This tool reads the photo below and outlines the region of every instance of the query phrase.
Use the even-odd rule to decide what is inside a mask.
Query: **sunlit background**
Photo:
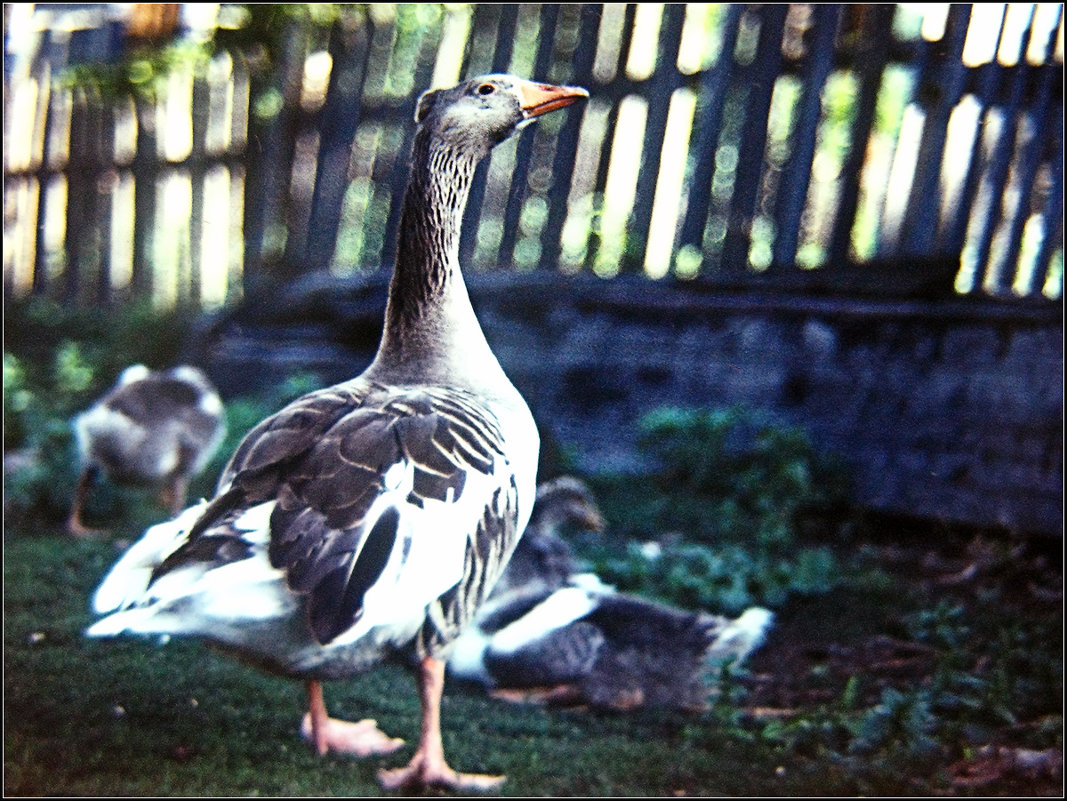
[[[149,294],[161,308],[189,302],[211,309],[240,298],[250,271],[283,261],[289,274],[319,267],[339,277],[389,267],[412,124],[410,115],[417,92],[497,69],[557,82],[584,82],[592,95],[582,114],[548,116],[533,131],[498,148],[478,185],[482,214],[469,217],[463,253],[472,269],[556,269],[610,277],[625,272],[692,280],[928,256],[958,260],[955,291],[1013,297],[1062,296],[1062,4],[985,4],[956,7],[965,24],[955,29],[950,4],[903,4],[890,8],[881,64],[870,70],[873,6],[788,5],[778,39],[766,50],[767,12],[754,7],[694,3],[581,6],[434,4],[313,7],[281,31],[274,50],[240,33],[255,29],[248,7],[199,3],[147,6],[128,4],[5,4],[4,297],[46,293],[77,303]],[[320,180],[330,149],[322,128],[335,75],[337,29],[363,43],[359,119],[340,166],[348,172],[327,254],[321,257]],[[873,116],[859,141],[865,80],[876,87]]]

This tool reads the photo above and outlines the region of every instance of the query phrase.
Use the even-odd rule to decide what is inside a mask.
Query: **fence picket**
[[[990,201],[985,213],[981,219],[974,260],[980,271],[976,276],[975,285],[984,287],[991,294],[1000,294],[1004,292],[1003,280],[999,266],[989,263],[994,237],[1003,217],[1004,205],[1004,195],[1008,182],[1013,153],[1017,144],[1018,114],[1029,69],[1023,58],[1032,29],[1033,11],[1029,23],[1019,46],[1019,65],[1006,76],[1009,82],[1008,97],[1001,129],[992,153],[987,174],[987,191]]]
[[[361,119],[363,89],[367,74],[369,53],[367,24],[358,24],[351,27],[336,25],[331,30],[328,51],[333,61],[325,102],[321,114],[320,136],[315,178],[305,245],[302,260],[305,269],[309,271],[327,270],[335,249],[344,197],[348,184],[348,165],[357,127]]]
[[[895,12],[894,6],[881,4],[856,9],[861,13],[855,67],[859,75],[859,89],[856,100],[856,115],[850,130],[850,145],[841,171],[842,182],[839,200],[829,239],[827,261],[831,264],[843,264],[850,260],[850,245],[859,202],[861,178],[866,160],[866,146],[874,126],[877,102],[889,56],[891,39],[888,34]]]
[[[740,271],[747,268],[751,231],[762,171],[767,133],[766,121],[773,91],[781,60],[781,44],[788,7],[781,5],[769,5],[759,8],[760,23],[759,38],[753,64],[753,79],[750,85],[745,111],[745,120],[739,145],[739,157],[721,261],[720,268],[729,271]]]
[[[557,137],[552,169],[552,183],[548,192],[548,216],[540,235],[541,251],[539,263],[541,267],[558,264],[562,247],[562,236],[568,210],[567,206],[572,176],[578,149],[578,141],[582,120],[582,113],[572,113],[565,118]],[[587,83],[591,77],[596,48],[579,46],[574,49],[572,60],[572,83]],[[579,21],[578,42],[595,42],[598,36],[601,18],[600,7],[585,6]]]
[[[498,251],[497,264],[510,268],[514,263],[514,253],[523,203],[527,195],[529,173],[534,137],[528,134],[521,137],[516,147],[515,163],[503,216],[501,241]],[[537,50],[534,61],[534,77],[546,76],[550,66],[560,9],[557,4],[543,4],[540,8]]]
[[[701,91],[703,111],[700,117],[698,133],[690,149],[690,155],[696,162],[690,182],[689,200],[680,235],[680,244],[701,250],[711,204],[711,185],[730,76],[734,65],[734,51],[744,7],[740,4],[730,4],[727,9],[719,55],[713,67],[704,73],[701,83]]]
[[[990,60],[978,68],[975,82],[974,97],[981,107],[979,118],[970,138],[970,159],[955,213],[943,228],[938,244],[940,252],[958,253],[962,250],[982,174],[988,165],[979,139],[988,122],[990,111],[993,106],[1001,69],[996,60],[995,54],[1000,49],[1007,21],[1007,15],[1002,13],[1000,24]]]
[[[796,256],[801,219],[808,193],[812,164],[815,154],[819,118],[822,106],[822,91],[833,65],[834,41],[843,10],[839,5],[818,5],[813,10],[813,23],[803,78],[802,93],[793,129],[791,151],[783,169],[776,200],[775,215],[777,230],[773,250],[773,264],[779,268],[793,265]]]
[[[1063,132],[1063,115],[1052,113],[1055,135],[1054,135],[1050,168],[1051,178],[1048,198],[1044,212],[1045,225],[1042,240],[1035,258],[1035,269],[1026,294],[1041,291],[1047,281],[1054,249],[1058,240],[1062,249],[1063,223],[1063,195],[1064,191],[1063,170],[1064,139]],[[1052,225],[1048,226],[1048,221],[1052,221]],[[1062,275],[1060,279],[1062,288]]]
[[[965,73],[962,56],[970,18],[970,6],[955,3],[949,9],[945,35],[941,41],[939,51],[921,76],[918,91],[920,95],[933,95],[933,102],[925,103],[926,111],[919,151],[907,209],[904,216],[904,231],[900,251],[906,255],[922,255],[931,253],[935,244],[940,202],[940,177],[950,115],[961,97]]]
[[[615,97],[608,114],[604,138],[606,146],[602,148],[598,162],[597,171],[594,187],[594,195],[601,199],[601,206],[606,188],[608,171],[611,159],[611,145],[616,133],[620,97]],[[613,73],[613,83],[618,83],[621,76],[625,74],[625,66],[629,58],[633,38],[636,4],[626,4],[617,60]],[[585,261],[585,269],[591,271],[596,261],[601,241],[601,232],[598,231],[596,236],[592,237]]]

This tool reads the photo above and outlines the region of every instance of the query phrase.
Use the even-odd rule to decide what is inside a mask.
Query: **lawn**
[[[116,551],[110,543],[74,542],[57,532],[10,533],[6,547],[5,794],[12,795],[376,795],[375,770],[402,757],[355,761],[316,757],[295,733],[304,698],[301,684],[263,675],[192,642],[88,642],[80,634],[90,619],[86,599]],[[781,792],[801,791],[825,781],[810,766],[782,764],[767,749],[721,735],[714,720],[651,714],[631,717],[559,712],[495,701],[461,689],[447,693],[444,705],[446,748],[452,761],[466,769],[507,773],[505,793],[517,795],[631,795],[747,793],[774,786]],[[413,739],[417,733],[418,709],[412,680],[402,669],[386,667],[355,681],[330,685],[326,694],[335,715],[375,717],[386,731]],[[841,777],[837,786],[845,793],[861,787]]]
[[[507,795],[1062,795],[1062,541],[873,516],[842,503],[847,476],[803,436],[743,410],[662,410],[643,422],[648,471],[639,476],[586,476],[608,522],[607,536],[571,540],[577,554],[609,584],[679,606],[735,615],[751,603],[771,607],[777,618],[769,638],[742,669],[727,673],[707,712],[614,714],[507,704],[462,686],[447,686],[443,714],[446,754],[460,770],[507,774]],[[4,792],[20,796],[377,795],[376,770],[404,763],[413,751],[420,721],[414,681],[402,668],[386,666],[357,680],[327,686],[327,703],[338,718],[376,718],[384,731],[409,741],[399,755],[363,761],[315,756],[296,731],[304,706],[304,687],[229,660],[196,641],[87,641],[90,593],[123,548],[161,514],[149,493],[105,484],[94,490],[86,522],[110,529],[109,538],[75,541],[62,530],[78,470],[68,421],[131,363],[174,364],[181,323],[148,310],[112,317],[32,305],[7,309],[4,369],[5,474],[4,591]],[[309,377],[297,376],[268,396],[227,399],[229,437],[190,492],[193,498],[208,494],[226,458],[254,422],[315,385]]]
[[[779,627],[743,675],[732,682],[708,713],[687,716],[659,711],[628,715],[557,710],[499,702],[462,687],[449,687],[444,704],[445,746],[452,762],[464,769],[505,773],[505,795],[659,795],[1058,794],[1062,786],[1054,752],[1062,753],[1061,605],[1053,598],[1034,596],[1057,586],[1044,556],[1018,560],[1015,566],[987,561],[966,583],[937,583],[966,559],[973,545],[932,560],[929,550],[881,544],[861,547],[859,551],[890,566],[879,581],[796,598],[778,612]],[[327,686],[327,700],[338,717],[375,717],[385,731],[409,740],[404,750],[390,758],[359,760],[315,756],[295,731],[304,701],[301,684],[261,674],[192,641],[88,641],[80,634],[90,620],[87,598],[118,551],[111,541],[75,542],[55,528],[5,533],[5,795],[376,795],[375,771],[410,756],[419,720],[412,678],[399,667],[384,667],[357,680]],[[947,709],[945,681],[952,681],[960,710]],[[913,620],[911,638],[901,628],[900,620]],[[996,609],[1006,617],[997,630]],[[923,593],[934,591],[945,607]],[[947,639],[966,639],[949,649]]]

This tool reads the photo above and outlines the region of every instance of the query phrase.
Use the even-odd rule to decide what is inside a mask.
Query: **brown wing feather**
[[[271,514],[269,555],[272,565],[285,570],[290,589],[307,595],[309,618],[318,641],[327,643],[354,624],[361,614],[363,595],[380,575],[395,542],[399,513],[387,510],[371,522],[366,516],[385,488],[385,473],[404,459],[411,461],[415,481],[406,501],[420,507],[428,500],[455,501],[464,491],[468,470],[488,474],[504,455],[502,434],[494,416],[470,394],[457,390],[343,386],[315,392],[298,400],[254,428],[237,449],[219,484],[224,491],[214,499],[190,536],[187,554],[192,555],[192,542],[225,514],[273,499],[277,501]],[[514,481],[486,501],[486,513],[469,540],[463,582],[434,606],[439,622],[429,640],[450,640],[459,625],[466,622],[468,601],[482,599],[487,581],[499,572],[497,566],[514,543],[516,499]],[[185,557],[178,552],[169,560],[175,567]]]

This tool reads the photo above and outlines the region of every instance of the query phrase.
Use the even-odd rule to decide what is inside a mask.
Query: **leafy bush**
[[[792,592],[826,592],[837,582],[837,562],[828,548],[799,546],[797,532],[802,515],[840,503],[846,483],[831,462],[817,454],[802,430],[774,425],[760,415],[738,407],[725,410],[662,409],[645,417],[640,445],[654,467],[645,475],[593,479],[611,520],[631,542],[623,548],[589,548],[587,554],[600,576],[619,588],[661,598],[678,605],[734,614],[753,604],[779,607]]]
[[[655,523],[661,530],[678,528],[697,538],[717,544],[725,540],[750,545],[790,547],[793,541],[798,516],[806,511],[840,502],[845,484],[842,473],[828,459],[818,456],[803,429],[777,425],[762,415],[739,406],[723,410],[685,410],[667,407],[647,415],[642,422],[643,433],[639,445],[657,467],[650,479],[663,499]]]

